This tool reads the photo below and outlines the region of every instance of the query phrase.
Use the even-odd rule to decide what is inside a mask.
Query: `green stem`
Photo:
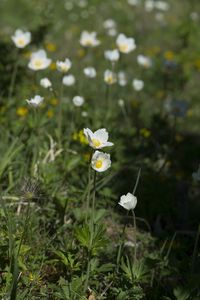
[[[14,65],[13,71],[12,74],[10,86],[9,91],[9,99],[11,99],[11,97],[12,97],[15,85],[16,78],[17,74],[18,66],[18,59],[17,59]]]
[[[136,224],[136,219],[135,214],[133,208],[132,211],[133,218],[134,230],[134,264],[136,262],[137,258],[137,247],[136,242],[137,244],[136,231],[137,231]]]
[[[120,243],[117,255],[117,263],[116,270],[118,273],[120,260],[121,258],[122,248],[124,244],[125,236],[125,232],[127,224],[125,221],[123,228],[120,240],[121,240],[121,243]],[[127,209],[126,216],[127,217],[129,212]]]
[[[97,175],[96,171],[94,171],[93,188],[92,208],[91,226],[90,229],[91,229],[90,234],[91,234],[90,239],[90,243],[88,251],[87,268],[86,274],[86,278],[84,288],[85,290],[85,292],[88,286],[90,275],[91,262],[92,254],[93,239],[94,235],[94,229],[95,225],[94,220],[95,204],[96,192],[96,179]]]
[[[58,120],[58,137],[59,143],[60,149],[62,145],[61,141],[62,135],[62,105],[63,89],[63,85],[61,80],[60,98],[59,105]]]

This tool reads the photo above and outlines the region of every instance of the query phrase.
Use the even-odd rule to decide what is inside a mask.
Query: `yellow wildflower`
[[[48,110],[47,112],[47,116],[50,118],[52,118],[54,114],[55,113],[51,110]]]
[[[77,55],[79,58],[83,58],[85,55],[86,54],[84,49],[80,49],[77,51]]]
[[[46,45],[45,45],[47,50],[51,52],[55,52],[57,49],[57,47],[54,43],[48,42],[47,41]]]
[[[54,106],[57,106],[59,101],[58,100],[57,98],[54,98],[50,99],[50,104]]]
[[[142,128],[141,130],[140,128],[140,134],[145,138],[149,138],[151,135],[151,131],[146,128]]]
[[[16,111],[16,114],[20,117],[24,117],[28,114],[28,110],[27,107],[18,107]]]
[[[50,70],[54,71],[55,69],[56,71],[56,63],[54,62],[53,61],[50,65]]]
[[[165,59],[171,61],[174,59],[174,52],[172,51],[166,51],[164,54]]]

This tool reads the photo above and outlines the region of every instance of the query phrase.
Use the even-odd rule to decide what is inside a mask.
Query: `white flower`
[[[84,133],[88,141],[90,146],[94,149],[101,149],[105,147],[111,146],[115,145],[113,143],[109,142],[108,141],[109,136],[107,130],[104,128],[98,130],[94,132],[93,132],[88,128],[84,128]]]
[[[117,31],[116,28],[110,28],[109,30],[108,28],[107,34],[110,36],[116,36],[117,35]]]
[[[164,11],[168,11],[169,9],[169,4],[167,2],[161,1],[157,1],[154,3],[154,7],[159,10]]]
[[[110,85],[114,84],[117,80],[116,75],[113,71],[109,70],[106,70],[104,73],[104,81],[109,85]]]
[[[112,19],[108,19],[104,21],[103,26],[105,29],[112,29],[116,27],[116,22]]]
[[[39,106],[43,103],[44,99],[44,98],[39,95],[34,96],[36,97],[29,99],[31,100],[26,100],[26,102],[30,105],[34,107],[38,107]]]
[[[56,64],[57,70],[63,73],[67,73],[71,67],[72,65],[71,60],[67,58],[63,61],[57,61]]]
[[[10,38],[12,39],[14,43],[17,48],[23,48],[29,44],[31,40],[31,33],[29,32],[23,32],[22,30],[18,29],[14,32],[16,33]]]
[[[78,107],[83,105],[85,101],[83,97],[79,96],[75,96],[72,100],[73,104]]]
[[[124,107],[125,104],[123,99],[119,99],[118,102],[118,104],[121,108]]]
[[[144,86],[144,82],[143,81],[138,79],[134,79],[132,83],[133,87],[136,91],[141,91],[142,90]]]
[[[110,156],[109,154],[98,151],[95,151],[95,152],[92,157],[91,164],[92,168],[96,171],[99,172],[103,172],[110,168],[111,164]]]
[[[150,58],[146,56],[142,55],[138,55],[137,58],[137,60],[138,64],[146,68],[148,68],[152,66],[152,62]]]
[[[85,47],[95,47],[99,45],[100,43],[100,42],[96,37],[97,33],[95,32],[93,32],[83,31],[80,38],[80,44]]]
[[[45,88],[47,89],[51,87],[52,85],[51,81],[47,78],[42,78],[40,81],[40,85]]]
[[[106,59],[112,61],[110,62],[115,62],[119,60],[120,55],[118,50],[116,49],[114,50],[108,50],[104,52],[104,55]]]
[[[127,81],[126,74],[124,71],[120,71],[119,73],[118,71],[118,84],[121,86],[126,86],[127,85]]]
[[[28,65],[29,68],[35,71],[40,70],[46,69],[51,63],[52,60],[47,58],[47,55],[45,51],[43,50],[39,50],[37,51],[32,53],[30,59],[30,61]]]
[[[120,52],[124,53],[128,53],[132,51],[136,48],[136,46],[134,38],[129,38],[127,37],[123,34],[119,34],[116,41],[117,46]]]
[[[91,78],[95,78],[96,76],[96,72],[95,68],[91,67],[87,67],[83,69],[83,71],[86,77]]]
[[[128,4],[132,5],[133,6],[137,6],[138,5],[140,0],[128,0]]]
[[[123,195],[120,197],[120,201],[121,202],[117,203],[127,210],[130,210],[135,208],[137,203],[137,199],[133,194],[129,193],[125,194],[127,195]]]
[[[81,116],[85,118],[88,117],[88,113],[86,111],[82,111],[81,114]]]
[[[145,3],[145,10],[148,12],[150,12],[154,9],[155,5],[154,1],[152,0],[146,0]]]
[[[74,85],[76,80],[75,77],[71,74],[64,76],[62,81],[63,85],[70,86]]]

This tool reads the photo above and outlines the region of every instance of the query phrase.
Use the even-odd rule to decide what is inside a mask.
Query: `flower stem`
[[[11,99],[11,97],[12,97],[15,85],[16,78],[17,74],[18,66],[18,61],[17,59],[14,65],[12,74],[10,86],[9,91],[9,99]]]
[[[136,244],[137,242],[136,233],[137,229],[136,224],[136,219],[135,214],[133,208],[132,211],[133,218],[134,232],[134,264],[136,262],[137,258],[137,248],[136,250],[137,246]]]

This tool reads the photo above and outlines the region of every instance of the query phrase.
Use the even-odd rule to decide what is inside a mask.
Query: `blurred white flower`
[[[71,74],[64,76],[62,80],[63,85],[67,86],[71,86],[75,84],[76,79],[75,78],[72,74]]]
[[[118,105],[121,107],[124,107],[125,104],[123,99],[119,99],[118,101]]]
[[[108,19],[103,22],[103,27],[106,29],[111,29],[116,27],[116,22],[112,19]]]
[[[83,31],[80,38],[80,44],[85,47],[95,47],[99,45],[100,43],[100,42],[96,37],[97,33],[95,32],[93,32]]]
[[[15,33],[11,38],[17,48],[23,48],[27,46],[31,41],[31,33],[27,31],[28,32],[23,32],[22,30],[18,29],[15,32]]]
[[[127,85],[127,81],[126,74],[124,71],[119,71],[118,74],[118,84],[121,86],[126,86]]]
[[[30,59],[30,61],[28,65],[29,68],[35,71],[40,70],[46,69],[51,63],[52,60],[47,58],[47,55],[45,51],[43,50],[39,50],[37,51],[32,53]]]
[[[96,171],[99,172],[103,172],[110,168],[111,164],[110,156],[109,154],[98,151],[95,151],[95,152],[92,157],[91,164],[92,168]]]
[[[133,87],[136,91],[141,91],[142,90],[144,86],[144,82],[143,81],[138,79],[134,79],[132,83]]]
[[[72,100],[72,101],[75,106],[79,107],[83,105],[85,101],[83,97],[79,96],[75,96]]]
[[[117,35],[117,31],[116,28],[110,28],[109,30],[108,28],[107,34],[110,36],[116,36]]]
[[[116,75],[113,71],[109,70],[106,70],[104,73],[104,80],[108,85],[112,85],[112,84],[116,83],[117,79]]]
[[[152,60],[148,57],[143,55],[139,55],[138,54],[137,59],[138,64],[146,68],[148,68],[152,66]]]
[[[82,117],[87,117],[88,115],[89,114],[85,111],[82,111],[81,114]]]
[[[128,4],[133,5],[131,6],[136,6],[140,4],[140,0],[127,0]]]
[[[26,100],[26,102],[30,105],[34,107],[38,107],[39,106],[43,103],[44,99],[44,98],[39,95],[34,96],[36,97],[29,99],[31,100]]]
[[[163,13],[159,12],[155,14],[155,19],[159,22],[164,24],[165,19],[165,15]]]
[[[128,53],[132,51],[136,48],[136,46],[134,38],[129,38],[127,37],[123,34],[119,34],[116,41],[117,46],[120,52],[124,53]]]
[[[191,20],[196,21],[199,19],[199,15],[198,12],[194,12],[196,11],[192,12],[191,11],[190,16]]]
[[[96,71],[94,67],[87,67],[83,69],[83,71],[86,77],[87,76],[89,78],[95,78],[96,76]]]
[[[155,6],[154,5],[154,1],[152,0],[146,0],[145,3],[145,9],[147,12],[151,12],[154,8]]]
[[[120,201],[121,202],[117,203],[127,210],[130,210],[135,208],[137,204],[137,199],[133,194],[129,193],[125,194],[127,195],[123,195],[120,197]]]
[[[109,136],[107,130],[104,128],[96,130],[98,131],[93,132],[88,128],[84,128],[84,133],[88,141],[90,146],[94,149],[101,149],[105,147],[111,146],[115,145],[113,143],[109,142],[108,141]]]
[[[164,1],[155,1],[154,6],[156,9],[163,11],[168,11],[170,7],[169,5],[170,4]]]
[[[57,61],[56,64],[57,70],[63,73],[67,73],[71,67],[72,65],[71,60],[67,58],[63,61]]]
[[[120,54],[118,50],[116,49],[114,50],[106,50],[104,53],[105,58],[110,61],[113,62],[115,62],[119,60]]]
[[[47,89],[51,87],[52,85],[51,81],[47,78],[42,78],[40,81],[40,85],[45,88]]]

